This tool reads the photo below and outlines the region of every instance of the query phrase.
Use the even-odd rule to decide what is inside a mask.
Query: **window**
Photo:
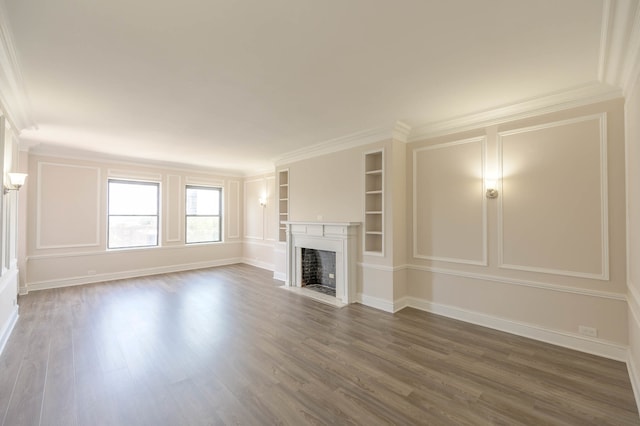
[[[221,242],[221,188],[186,186],[186,243]]]
[[[158,245],[159,203],[159,183],[116,180],[109,180],[108,185],[108,248],[148,247]]]

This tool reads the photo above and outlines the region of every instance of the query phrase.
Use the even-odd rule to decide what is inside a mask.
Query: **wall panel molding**
[[[607,128],[606,113],[601,113],[571,119],[547,123],[541,125],[526,127],[498,133],[498,151],[501,177],[502,176],[500,196],[498,200],[498,260],[500,268],[530,272],[603,280],[609,280],[609,240],[607,159]],[[504,191],[505,167],[504,149],[507,137],[582,123],[597,120],[599,132],[599,172],[600,224],[599,237],[601,242],[600,255],[601,269],[599,273],[562,268],[512,263],[505,262],[505,215],[504,204],[509,195]],[[541,208],[561,210],[555,205],[544,205],[545,200],[540,198]],[[553,187],[548,189],[553,192]]]
[[[482,188],[484,188],[483,182],[486,174],[486,150],[487,138],[484,136],[472,138],[423,147],[413,149],[413,168],[412,172],[413,186],[413,226],[412,245],[413,249],[412,253],[414,258],[435,261],[441,261],[461,264],[485,266],[488,264],[487,245],[487,206],[485,197]],[[423,152],[449,149],[472,144],[479,144],[480,148],[479,167],[481,176],[477,177],[481,188],[478,192],[478,196],[481,201],[481,240],[479,243],[481,251],[480,258],[474,259],[470,259],[452,256],[440,256],[433,254],[423,254],[419,252],[418,241],[420,240],[418,203],[419,199],[418,188],[418,155]]]
[[[103,228],[100,226],[101,210],[101,189],[102,185],[101,176],[101,169],[97,167],[73,165],[61,163],[43,162],[38,162],[37,167],[38,168],[36,190],[36,249],[78,248],[79,247],[91,247],[100,245],[100,230]],[[58,167],[73,170],[81,169],[95,171],[95,187],[93,196],[96,203],[94,207],[95,217],[95,222],[92,227],[96,231],[92,234],[88,232],[87,237],[93,237],[86,240],[75,243],[61,244],[55,244],[42,241],[43,233],[43,226],[47,226],[43,222],[43,191],[42,187],[44,178],[43,175],[45,167]],[[62,188],[62,190],[70,192],[70,188]],[[84,197],[87,201],[93,197]]]
[[[166,178],[165,196],[167,209],[165,220],[165,242],[178,242],[182,241],[182,232],[184,228],[183,202],[184,197],[182,181],[182,177],[179,175],[168,174]]]
[[[109,178],[129,180],[141,180],[146,181],[161,182],[162,178],[162,173],[147,172],[138,170],[128,169],[114,169],[108,168],[107,173]]]
[[[407,265],[406,268],[412,270],[428,272],[436,274],[442,274],[485,281],[536,288],[553,291],[592,297],[624,301],[628,301],[626,295],[619,293],[565,286],[557,284],[531,280],[526,280],[493,275],[467,272],[463,271],[419,265]]]
[[[227,238],[240,238],[240,181],[232,180],[228,181],[227,200],[227,208],[228,216],[232,216],[229,212],[231,211],[232,204],[235,209],[234,222],[227,220],[228,229],[227,234]],[[233,202],[234,196],[235,198],[235,202]]]

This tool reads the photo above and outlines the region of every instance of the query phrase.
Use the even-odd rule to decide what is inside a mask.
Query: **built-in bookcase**
[[[289,171],[288,170],[282,170],[278,172],[278,188],[279,210],[279,217],[278,221],[279,227],[279,242],[286,242],[286,225],[283,223],[289,220]]]
[[[365,209],[364,232],[364,250],[366,254],[375,254],[382,255],[384,246],[384,154],[383,150],[365,153]]]

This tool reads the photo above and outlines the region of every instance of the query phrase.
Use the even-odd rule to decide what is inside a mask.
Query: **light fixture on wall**
[[[488,179],[485,181],[486,191],[486,197],[489,198],[497,198],[498,196],[497,184],[497,180],[493,179]]]
[[[261,197],[260,196],[259,201],[261,207],[266,207],[266,201],[265,197]]]
[[[4,194],[6,194],[10,191],[15,190],[13,191],[18,191],[24,184],[27,177],[27,173],[7,173],[9,184],[4,186]]]

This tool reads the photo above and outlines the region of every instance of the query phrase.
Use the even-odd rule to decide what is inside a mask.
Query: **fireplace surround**
[[[356,295],[356,285],[357,277],[356,273],[357,249],[359,222],[331,222],[327,223],[313,222],[285,222],[287,235],[286,274],[285,286],[302,288],[302,249],[313,249],[335,253],[335,299],[343,304],[355,303]]]

